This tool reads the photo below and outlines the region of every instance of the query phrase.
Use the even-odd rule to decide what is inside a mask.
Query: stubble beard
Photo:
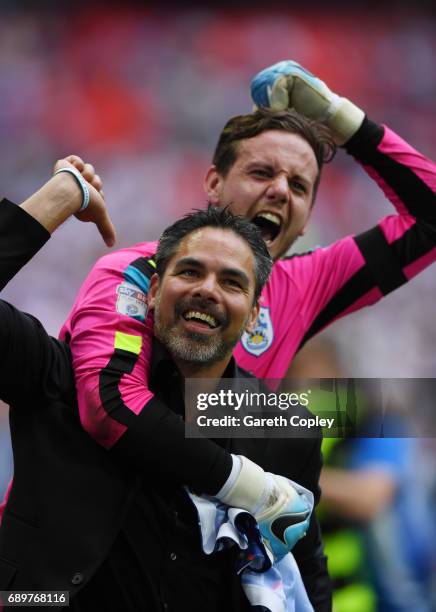
[[[154,335],[165,347],[174,359],[183,361],[194,364],[212,364],[225,359],[230,355],[243,332],[243,329],[238,337],[227,340],[223,337],[222,330],[217,335],[211,336],[204,334],[192,332],[185,329],[180,329],[176,321],[173,325],[165,325],[160,321],[159,300],[158,298],[155,303],[154,320]]]

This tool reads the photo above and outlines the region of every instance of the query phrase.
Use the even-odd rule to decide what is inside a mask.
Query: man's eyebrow
[[[231,276],[238,279],[246,286],[248,286],[250,282],[249,276],[242,270],[238,268],[231,268],[222,268],[219,272],[224,275]],[[189,257],[185,257],[175,262],[175,269],[185,266],[190,266],[199,269],[204,269],[205,265],[199,260],[194,258]]]
[[[310,189],[313,185],[314,182],[312,181],[308,175],[305,175],[300,173],[297,173],[293,174],[287,176],[288,184],[291,185],[293,181],[298,181],[302,183],[306,188],[306,189]]]
[[[267,162],[259,160],[255,160],[251,159],[247,164],[247,168],[250,169],[257,167],[260,167],[266,170],[273,171],[274,171],[274,165],[269,162]]]
[[[176,262],[175,265],[176,268],[183,266],[190,266],[198,268],[204,268],[204,264],[200,261],[194,258],[190,257],[184,257]]]
[[[235,268],[225,268],[220,270],[220,273],[225,275],[227,276],[231,276],[235,278],[238,278],[245,286],[249,286],[250,280],[247,274],[242,270]]]
[[[292,176],[292,179],[300,180],[308,185],[310,185],[312,182],[309,177],[305,176],[301,174],[296,174]]]
[[[273,163],[256,160],[250,160],[247,164],[246,168],[249,170],[258,167],[270,172],[274,173],[277,171]],[[295,173],[288,177],[290,178],[300,180],[304,182],[308,185],[310,185],[312,181],[309,177],[301,173]]]

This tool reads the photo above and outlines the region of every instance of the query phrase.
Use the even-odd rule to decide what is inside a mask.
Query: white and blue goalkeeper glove
[[[278,560],[285,556],[306,533],[308,528],[312,508],[307,502],[285,478],[271,473],[267,473],[259,466],[243,456],[238,456],[241,463],[239,473],[232,483],[229,489],[218,494],[219,500],[230,506],[244,509],[253,514],[258,523],[261,534],[266,544]]]
[[[302,115],[325,124],[331,131],[336,144],[343,145],[351,138],[361,125],[364,118],[364,112],[347,99],[339,96],[331,91],[326,84],[297,63],[291,60],[286,60],[277,63],[259,72],[253,79],[251,83],[251,96],[256,107],[266,107],[275,110],[281,110],[292,108]]]
[[[274,556],[278,560],[285,556],[306,533],[309,527],[311,511],[306,501],[288,482],[285,478],[267,472],[266,476],[273,480],[272,494],[277,496],[273,505],[267,505],[263,511],[254,513],[265,544],[269,547]]]

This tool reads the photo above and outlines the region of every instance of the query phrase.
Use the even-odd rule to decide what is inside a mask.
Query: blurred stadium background
[[[2,195],[19,203],[46,181],[54,160],[74,152],[95,164],[104,181],[107,201],[118,232],[118,247],[157,238],[161,230],[181,213],[203,205],[202,179],[208,165],[218,134],[228,117],[250,110],[248,90],[251,77],[262,68],[284,58],[295,59],[325,80],[333,90],[352,99],[378,121],[385,122],[424,154],[436,160],[436,20],[430,4],[390,3],[379,9],[370,3],[305,4],[296,8],[292,3],[266,6],[250,3],[220,3],[210,6],[193,4],[182,10],[175,4],[86,4],[60,10],[60,3],[17,3],[0,1],[0,134],[2,145],[0,181]],[[436,370],[436,333],[435,316],[436,276],[434,267],[376,307],[347,318],[325,333],[339,351],[344,375],[368,377],[434,377]],[[72,219],[4,291],[2,297],[39,317],[53,335],[57,335],[77,290],[95,260],[106,251],[94,227],[79,225]],[[341,151],[331,165],[326,167],[308,236],[296,245],[296,251],[327,243],[347,234],[367,229],[392,208],[358,165]],[[12,472],[5,405],[0,407],[0,495]]]

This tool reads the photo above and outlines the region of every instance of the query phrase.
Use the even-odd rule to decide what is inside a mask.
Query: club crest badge
[[[258,357],[271,346],[274,335],[272,323],[271,321],[269,307],[261,306],[259,315],[252,333],[245,332],[241,339],[242,344],[247,352]]]

